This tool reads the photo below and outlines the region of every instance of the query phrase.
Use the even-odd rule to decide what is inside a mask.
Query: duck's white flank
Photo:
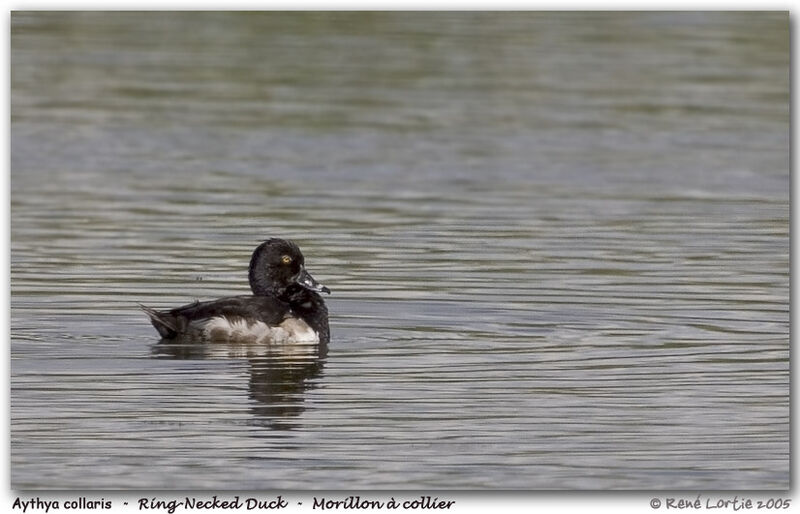
[[[207,320],[202,324],[203,334],[211,341],[235,341],[251,343],[274,343],[278,344],[319,343],[319,335],[305,322],[296,318],[287,319],[277,326],[271,326],[259,321],[250,321],[240,318],[215,317]]]

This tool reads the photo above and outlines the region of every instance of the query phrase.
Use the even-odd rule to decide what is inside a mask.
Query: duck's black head
[[[331,293],[328,288],[318,283],[304,268],[304,258],[298,246],[294,242],[276,238],[272,238],[259,245],[255,250],[250,261],[249,274],[249,280],[252,291],[256,295],[274,295],[281,298],[290,286],[296,285],[315,293]]]

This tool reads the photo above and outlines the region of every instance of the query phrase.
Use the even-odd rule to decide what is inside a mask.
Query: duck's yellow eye
[[[292,262],[292,258],[288,255],[283,255],[281,259],[282,263],[284,264],[288,264]]]

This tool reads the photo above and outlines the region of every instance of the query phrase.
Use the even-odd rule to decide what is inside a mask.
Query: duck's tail
[[[178,330],[174,322],[174,318],[168,314],[160,312],[140,304],[137,305],[149,316],[152,324],[163,338],[172,339],[178,334]]]

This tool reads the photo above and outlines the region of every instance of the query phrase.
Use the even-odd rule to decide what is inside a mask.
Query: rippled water
[[[265,489],[269,488],[786,489],[789,485],[789,14],[627,13],[266,13],[14,13],[11,18],[11,473],[13,488]],[[271,235],[297,240],[313,275],[330,288],[332,341],[326,349],[161,344],[136,302],[160,308],[247,291],[246,269],[252,248]]]

